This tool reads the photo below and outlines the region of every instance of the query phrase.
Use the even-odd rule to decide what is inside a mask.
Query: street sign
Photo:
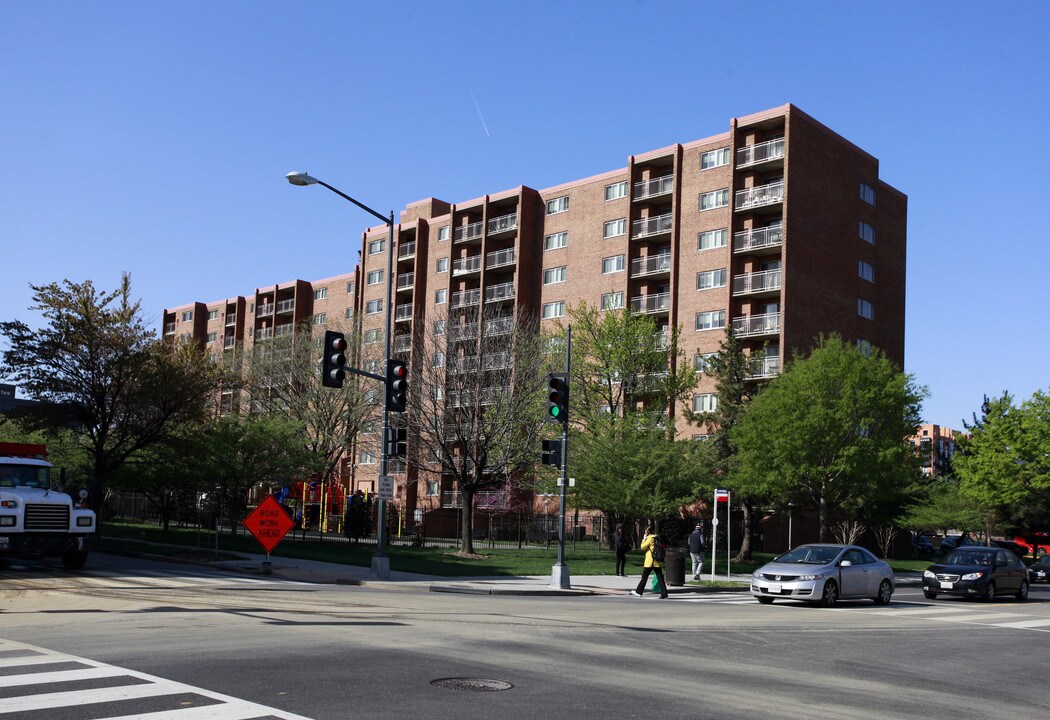
[[[576,482],[576,478],[568,478],[568,487],[574,487]],[[559,477],[557,480],[557,486],[560,487],[564,485],[563,479]]]
[[[378,493],[378,499],[383,500],[392,501],[394,494],[394,479],[390,476],[379,476]]]
[[[295,523],[284,508],[272,495],[268,495],[253,512],[241,522],[244,526],[257,540],[269,554],[290,530],[294,528]]]

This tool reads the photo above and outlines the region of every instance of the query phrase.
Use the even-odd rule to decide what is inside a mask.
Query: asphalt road
[[[95,554],[81,573],[70,573],[51,563],[19,563],[0,569],[0,720],[88,720],[167,710],[160,718],[404,718],[512,720],[539,718],[855,718],[1050,718],[1050,696],[1045,677],[1050,624],[1050,589],[1039,585],[1025,604],[1005,599],[989,604],[956,599],[926,601],[917,587],[900,587],[888,608],[858,601],[831,610],[786,602],[761,607],[742,593],[638,599],[625,596],[561,597],[479,596],[295,583],[267,578],[223,574],[209,568]],[[446,688],[432,683],[448,677],[462,679]],[[512,685],[500,691],[479,680]]]

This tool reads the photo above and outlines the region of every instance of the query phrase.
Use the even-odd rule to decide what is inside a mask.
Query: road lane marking
[[[996,623],[996,627],[1007,627],[1024,629],[1033,628],[1038,628],[1050,626],[1050,619],[1041,619],[1037,620],[1026,620],[1014,622],[1000,623]]]

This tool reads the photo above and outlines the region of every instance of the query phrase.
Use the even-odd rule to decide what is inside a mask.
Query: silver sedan
[[[877,558],[866,549],[852,545],[822,544],[810,544],[800,546],[778,557],[753,573],[751,580],[751,593],[760,603],[768,604],[779,598],[817,602],[829,607],[835,605],[839,599],[873,599],[876,604],[885,605],[889,603],[895,587],[893,571],[887,563]]]

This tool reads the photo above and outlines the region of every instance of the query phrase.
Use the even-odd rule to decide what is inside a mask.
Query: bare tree
[[[856,520],[851,519],[836,523],[833,529],[833,533],[837,541],[842,544],[855,544],[860,538],[866,530],[866,525]]]
[[[413,348],[407,414],[391,420],[406,423],[410,456],[407,462],[423,476],[451,480],[462,499],[462,554],[473,555],[473,510],[476,493],[487,490],[511,490],[522,472],[538,460],[541,434],[542,373],[545,366],[545,354],[536,319],[523,313],[515,316],[503,313],[496,302],[456,309],[420,330]]]

